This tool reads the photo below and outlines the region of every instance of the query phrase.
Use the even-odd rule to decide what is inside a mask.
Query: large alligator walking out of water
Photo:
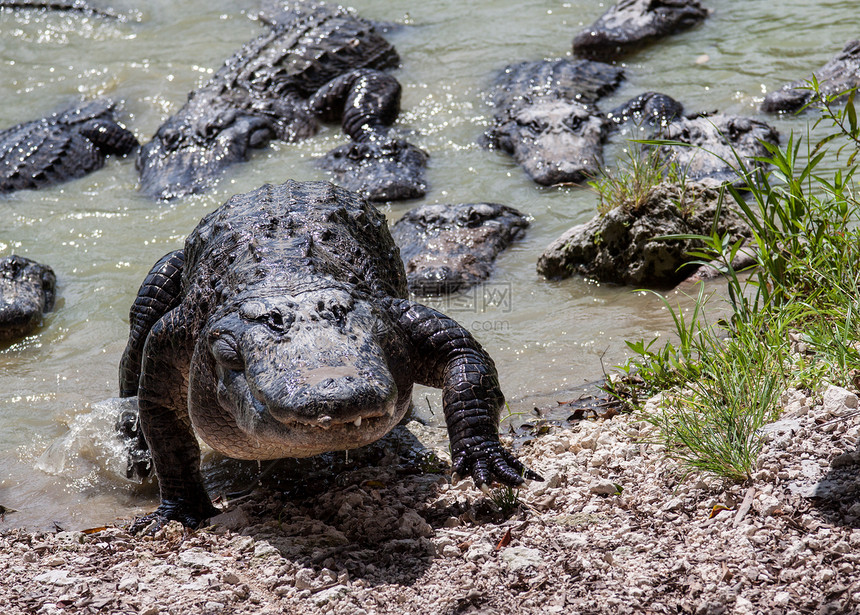
[[[374,442],[398,424],[409,408],[413,382],[441,388],[455,472],[471,475],[479,486],[496,480],[509,484],[521,484],[524,478],[540,479],[503,448],[498,437],[499,412],[504,400],[492,360],[467,330],[439,312],[406,299],[406,275],[383,215],[355,193],[324,182],[289,182],[236,196],[202,220],[181,249],[168,254],[151,269],[132,307],[130,337],[120,368],[121,396],[139,396],[140,425],[148,443],[161,489],[161,507],[132,525],[135,530],[173,518],[193,527],[216,512],[203,486],[196,433],[212,448],[240,460],[306,457],[328,451],[352,449]]]
[[[38,189],[81,177],[102,167],[107,154],[127,155],[139,145],[133,134],[118,124],[114,119],[112,102],[104,100],[96,100],[77,104],[66,110],[40,119],[31,121],[0,131],[0,194],[26,189]]]
[[[138,161],[141,189],[153,198],[168,199],[207,190],[228,166],[247,159],[253,149],[265,147],[273,138],[291,142],[315,134],[319,120],[340,121],[356,146],[334,151],[322,162],[371,199],[388,200],[421,196],[425,190],[423,176],[427,155],[407,142],[391,138],[388,128],[399,112],[400,86],[394,77],[379,71],[397,65],[400,60],[393,46],[376,31],[372,24],[355,16],[349,9],[315,1],[277,3],[259,16],[270,29],[244,46],[221,67],[209,82],[190,94],[187,103],[158,129],[151,142],[144,146]]]

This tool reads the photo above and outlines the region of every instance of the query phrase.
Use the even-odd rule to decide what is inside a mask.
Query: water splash
[[[128,461],[128,445],[118,433],[116,426],[118,417],[125,411],[137,412],[137,396],[127,398],[111,398],[89,405],[89,411],[78,415],[70,423],[68,432],[54,441],[36,461],[35,468],[48,474],[62,476],[76,482],[103,479],[125,483],[135,482],[125,478]]]

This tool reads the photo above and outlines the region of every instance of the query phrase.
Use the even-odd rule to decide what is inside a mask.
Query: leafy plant
[[[518,510],[521,504],[519,497],[519,489],[507,485],[503,485],[492,490],[488,495],[490,500],[501,513],[503,516],[508,517]]]

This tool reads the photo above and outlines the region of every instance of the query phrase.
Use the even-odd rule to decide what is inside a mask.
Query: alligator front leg
[[[183,250],[176,250],[165,255],[152,268],[140,288],[129,313],[130,329],[129,339],[120,363],[119,374],[120,397],[137,396],[141,369],[141,359],[145,342],[150,331],[157,321],[177,305],[180,297],[182,273],[185,259]],[[139,424],[138,413],[127,409],[117,418],[116,429],[123,437],[128,448],[126,477],[148,478],[152,470],[150,453]]]
[[[341,121],[344,132],[356,141],[363,141],[374,136],[378,138],[384,137],[388,127],[395,121],[400,109],[401,86],[395,77],[374,69],[357,69],[344,74],[330,81],[316,92],[308,101],[308,108],[326,122]]]
[[[501,445],[498,431],[499,413],[504,401],[493,361],[469,332],[452,319],[431,308],[405,300],[393,300],[392,307],[399,323],[411,340],[416,358],[411,363],[416,383],[443,389],[443,409],[448,429],[454,471],[459,474],[472,476],[477,486],[488,485],[494,480],[511,485],[521,484],[526,479],[543,480],[539,475],[528,469]]]
[[[88,139],[100,150],[106,154],[127,155],[140,145],[132,133],[115,122],[100,118],[95,118],[86,122],[80,127],[79,132]]]
[[[166,314],[151,329],[145,346],[138,394],[141,427],[151,451],[152,459],[160,487],[161,504],[155,512],[135,520],[129,529],[133,532],[141,531],[155,521],[157,530],[169,520],[177,520],[188,527],[197,527],[203,521],[219,512],[212,504],[204,486],[200,466],[200,449],[187,412],[187,373],[194,345],[194,335],[180,306]]]

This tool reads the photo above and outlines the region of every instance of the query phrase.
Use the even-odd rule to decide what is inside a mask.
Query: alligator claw
[[[544,480],[540,475],[527,468],[498,442],[487,441],[462,452],[456,456],[453,465],[453,472],[460,475],[471,475],[477,487],[491,484],[495,480],[506,485],[521,485],[526,479],[540,481]]]
[[[171,520],[179,521],[184,526],[192,529],[196,529],[201,526],[203,522],[221,512],[209,503],[194,503],[172,500],[163,500],[162,504],[152,513],[136,518],[131,524],[128,531],[132,534],[153,535],[161,529]]]

